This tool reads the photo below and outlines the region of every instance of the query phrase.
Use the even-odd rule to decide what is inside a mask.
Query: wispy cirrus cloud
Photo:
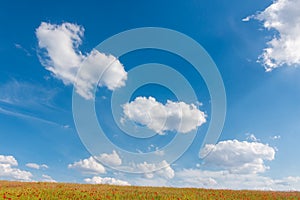
[[[64,107],[62,108],[54,101],[60,90],[53,88],[48,88],[41,85],[29,82],[21,81],[14,79],[12,79],[6,82],[5,82],[0,85],[0,113],[6,115],[13,116],[29,120],[33,120],[51,125],[63,127],[67,125],[61,124],[53,119],[49,119],[47,113],[53,114],[57,112],[66,112]]]
[[[17,117],[26,119],[31,120],[33,120],[48,124],[62,127],[62,125],[56,122],[49,120],[44,119],[39,117],[37,117],[32,114],[26,113],[26,114],[16,110],[8,110],[4,108],[0,107],[0,113],[3,114]]]
[[[31,107],[31,110],[32,109],[36,108],[37,110],[43,107],[43,108],[48,107],[53,108],[53,100],[56,95],[57,95],[58,91],[58,90],[52,88],[50,89],[37,84],[24,81],[20,81],[15,79],[12,79],[0,85],[0,102],[20,107]]]
[[[16,43],[15,44],[15,48],[22,50],[27,56],[32,56],[30,52],[20,44]]]

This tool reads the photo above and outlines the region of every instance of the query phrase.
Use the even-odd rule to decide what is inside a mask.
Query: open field
[[[186,189],[172,188],[146,187],[124,186],[95,185],[83,184],[50,183],[32,183],[16,182],[0,181],[0,199],[8,199],[35,200],[52,199],[56,200],[69,199],[80,200],[85,199],[89,200],[96,199],[144,199],[163,200],[168,199],[185,200],[198,199],[196,200],[205,199],[241,199],[245,200],[250,199],[256,200],[257,199],[265,199],[263,200],[272,199],[294,199],[292,200],[300,199],[300,192],[278,192],[256,191],[252,191],[212,190],[204,189],[184,188]]]

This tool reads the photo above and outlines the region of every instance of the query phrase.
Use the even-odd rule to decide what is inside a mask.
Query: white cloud
[[[150,144],[152,145],[148,146],[148,148],[147,148],[149,152],[153,151],[155,155],[164,156],[165,154],[164,150],[160,150],[160,148],[155,146],[154,144]]]
[[[264,172],[268,167],[264,163],[265,159],[266,160],[270,161],[274,159],[275,155],[275,149],[266,144],[264,144],[257,142],[252,142],[242,141],[242,142],[235,140],[229,140],[225,141],[222,141],[215,145],[209,144],[204,147],[202,152],[205,156],[209,152],[208,156],[204,160],[205,164],[208,165],[223,169],[228,170],[232,173],[254,174]]]
[[[45,164],[40,165],[35,163],[27,163],[26,166],[27,167],[34,169],[48,169],[49,167]]]
[[[74,85],[77,93],[86,99],[90,99],[94,98],[92,89],[94,85],[102,86],[106,86],[109,90],[114,90],[121,87],[125,85],[125,81],[127,80],[127,73],[124,69],[123,65],[119,61],[118,59],[111,55],[106,55],[97,51],[98,50],[93,50],[85,59],[81,65],[86,70],[79,75],[81,76],[78,76]],[[98,79],[97,74],[102,74],[98,83]]]
[[[32,174],[31,173],[27,171],[21,170],[17,168],[18,164],[17,160],[12,156],[8,156],[0,155],[0,178],[2,178],[14,180],[30,181],[32,176]]]
[[[48,165],[44,164],[43,164],[39,166],[41,167],[40,168],[48,169],[50,167]]]
[[[18,164],[17,160],[12,156],[8,156],[0,155],[0,163],[3,164],[8,164],[12,166],[17,166]]]
[[[15,47],[18,49],[22,50],[27,56],[31,56],[31,53],[25,48],[20,44],[15,43]]]
[[[268,47],[264,49],[264,51],[260,57],[265,67],[266,71],[270,71],[274,69],[283,65],[291,66],[300,64],[300,25],[300,11],[299,13],[300,1],[298,0],[277,0],[262,12],[253,17],[256,19],[264,22],[264,27],[268,29],[273,29],[277,31],[277,35],[271,40],[267,43]]]
[[[27,163],[26,166],[27,167],[34,169],[40,169],[40,166],[38,164],[34,163]]]
[[[242,19],[243,22],[247,22],[250,21],[250,20],[252,16],[248,16]]]
[[[113,166],[118,166],[122,164],[122,160],[121,159],[115,150],[114,152],[113,150],[112,154],[108,154],[104,153],[97,157],[98,160],[108,165]]]
[[[73,169],[75,169],[83,173],[88,174],[101,174],[106,172],[104,166],[97,162],[92,156],[86,159],[81,160],[68,165],[68,168]]]
[[[236,189],[269,190],[300,190],[300,177],[287,177],[280,179],[275,179],[257,174],[233,174],[226,170],[216,171],[212,171],[196,169],[184,169],[175,173],[176,175],[172,184],[173,186],[188,187],[210,188],[221,189]]]
[[[139,177],[137,178],[135,178],[131,180],[132,185],[143,186],[149,186],[162,187],[166,187],[171,186],[170,182],[171,181],[164,178],[160,177],[151,178]]]
[[[187,133],[195,129],[201,125],[206,122],[206,115],[201,111],[193,104],[187,104],[183,102],[173,102],[169,100],[167,102],[164,106],[161,102],[157,102],[155,98],[151,97],[137,97],[133,102],[127,103],[123,105],[123,111],[125,118],[133,121],[137,123],[145,126],[159,134],[164,134],[165,131],[177,131],[181,133]]]
[[[95,50],[92,51],[86,55],[82,54],[78,48],[81,45],[84,32],[84,28],[78,25],[70,23],[63,23],[59,25],[42,22],[40,26],[36,30],[36,35],[38,39],[38,44],[41,50],[45,50],[44,55],[41,56],[40,60],[47,70],[51,71],[55,77],[63,81],[64,85],[74,84],[77,93],[87,99],[91,99],[94,97],[92,89],[95,85],[104,86],[111,90],[124,86],[127,78],[127,74],[123,66],[116,57],[110,55],[106,55]],[[86,70],[80,76],[76,77],[80,67],[82,67]],[[95,75],[99,73],[102,74],[101,79],[98,84],[98,77]]]
[[[165,154],[166,153],[162,150],[160,150],[157,148],[154,152],[155,155],[164,156]]]
[[[42,180],[40,181],[45,182],[54,182],[52,183],[56,182],[58,182],[54,180],[51,176],[43,174],[42,176]]]
[[[157,176],[168,179],[172,179],[173,178],[175,174],[174,171],[168,163],[164,160],[163,161],[157,164],[144,162],[142,163],[136,164],[136,168],[143,172],[145,177],[150,179],[157,175]],[[158,169],[160,170],[157,170]]]
[[[270,139],[275,140],[277,140],[281,138],[281,136],[280,135],[277,135],[270,137]]]
[[[94,184],[103,184],[116,185],[131,186],[129,185],[131,184],[126,181],[121,180],[109,177],[104,177],[104,178],[97,176],[95,176],[91,178],[87,178],[83,180],[87,183]]]
[[[203,171],[196,169],[183,169],[183,170],[176,172],[176,179],[178,186],[185,187],[213,188],[214,187],[217,185],[217,181],[213,178],[215,176],[210,175],[207,171]]]
[[[256,136],[254,134],[246,133],[247,139],[248,140],[255,142],[259,142],[260,140],[256,138]]]

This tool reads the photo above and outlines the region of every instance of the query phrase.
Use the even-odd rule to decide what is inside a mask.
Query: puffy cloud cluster
[[[71,164],[68,165],[68,168],[73,169],[75,169],[85,174],[101,174],[106,172],[104,166],[97,161],[92,156],[86,159],[80,160]]]
[[[300,1],[296,0],[277,0],[263,11],[253,17],[261,21],[262,21],[265,28],[270,29],[276,30],[277,34],[267,43],[268,47],[264,49],[264,51],[261,56],[261,60],[265,67],[266,71],[270,71],[274,69],[283,65],[291,66],[300,64],[300,25],[300,14],[299,9],[300,5]]]
[[[274,159],[275,155],[275,149],[266,144],[261,143],[257,142],[252,142],[233,140],[229,140],[225,141],[222,141],[213,146],[212,144],[204,146],[202,153],[206,155],[209,152],[208,156],[206,157],[204,161],[206,165],[209,165],[223,169],[228,170],[232,173],[254,174],[264,172],[268,167],[264,163],[265,159],[266,160],[270,161]]]
[[[86,159],[81,160],[68,165],[68,168],[76,169],[85,174],[101,174],[106,173],[106,168],[96,160],[100,160],[109,165],[116,166],[121,165],[122,161],[116,151],[114,151],[110,154],[104,153],[99,156],[95,157],[90,157]],[[108,177],[92,176],[94,177],[84,179],[85,182],[91,184],[102,184],[117,185],[121,185],[128,186],[131,184],[126,181],[120,180],[112,177]]]
[[[27,171],[21,170],[17,168],[18,164],[17,160],[12,156],[10,156],[0,155],[0,178],[10,179],[11,180],[15,180],[30,181],[32,176],[32,174],[31,173]]]
[[[266,144],[261,143],[257,141],[248,142],[246,141],[230,140],[222,141],[214,145],[205,145],[203,154],[210,152],[204,160],[204,164],[197,167],[201,169],[183,169],[176,172],[171,185],[173,186],[188,187],[193,187],[227,189],[243,189],[266,190],[300,190],[300,177],[284,177],[280,179],[276,179],[262,175],[268,167],[264,165],[264,161],[270,161],[274,159],[275,155],[275,149]]]
[[[111,90],[124,86],[127,78],[127,72],[125,71],[123,66],[117,58],[112,55],[106,55],[96,50],[92,50],[89,54],[84,54],[77,48],[81,45],[84,32],[84,28],[78,25],[70,23],[63,23],[60,25],[42,22],[40,26],[36,30],[36,35],[38,39],[38,44],[40,49],[44,54],[40,56],[40,60],[47,70],[51,71],[55,77],[63,81],[64,85],[73,84],[77,93],[88,100],[94,98],[93,89],[96,86],[105,86]],[[78,75],[77,77],[78,69],[85,69]],[[101,74],[100,81],[98,78],[97,74]]]
[[[113,152],[111,154],[105,153],[101,154],[98,156],[92,156],[88,158],[84,159],[78,161],[68,165],[68,168],[72,169],[76,169],[86,174],[97,174],[106,173],[105,167],[98,161],[100,161],[110,166],[118,166],[122,164],[122,161],[120,157],[116,151],[114,149]]]
[[[133,102],[127,103],[123,105],[123,110],[125,118],[133,121],[137,123],[145,126],[159,134],[164,134],[165,131],[176,131],[182,133],[187,133],[195,129],[201,125],[206,122],[206,117],[205,113],[201,111],[193,104],[187,104],[183,102],[175,102],[168,100],[165,105],[159,102],[157,102],[155,98],[151,97],[137,97]]]

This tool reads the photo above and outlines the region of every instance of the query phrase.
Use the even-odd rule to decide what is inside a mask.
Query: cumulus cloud
[[[277,34],[267,43],[268,48],[265,48],[260,58],[265,67],[266,71],[270,71],[274,69],[283,65],[291,66],[300,64],[300,25],[300,14],[299,9],[300,5],[300,1],[296,0],[277,0],[262,12],[254,16],[255,19],[262,21],[265,28],[275,30]]]
[[[103,184],[116,185],[131,186],[129,185],[131,184],[126,181],[121,180],[109,177],[105,177],[103,178],[99,176],[95,176],[91,178],[87,178],[83,180],[87,183],[94,184]]]
[[[79,50],[79,47],[82,43],[82,38],[84,34],[84,28],[78,25],[70,23],[63,23],[60,25],[42,22],[40,26],[36,30],[36,34],[38,41],[39,48],[44,53],[40,56],[40,60],[43,66],[48,70],[57,78],[63,81],[65,85],[73,84],[77,93],[87,99],[91,99],[94,97],[92,89],[97,85],[100,86],[105,86],[111,90],[124,86],[127,78],[127,74],[123,66],[115,56],[104,54],[94,49],[90,53],[84,54]],[[85,70],[77,77],[77,72],[81,66]],[[102,74],[100,81],[98,83],[98,78],[95,74]]]
[[[187,133],[195,129],[201,125],[206,122],[206,117],[205,113],[201,111],[193,104],[187,104],[183,102],[175,102],[168,100],[165,105],[159,102],[157,102],[155,98],[151,97],[137,97],[133,102],[127,103],[123,105],[123,111],[125,119],[128,119],[147,127],[152,130],[159,134],[164,134],[165,131],[177,131],[181,133]]]
[[[122,160],[121,159],[115,150],[114,152],[113,150],[112,154],[110,154],[104,153],[97,157],[97,161],[98,160],[108,165],[113,166],[118,166],[122,164]]]
[[[0,155],[0,178],[10,179],[11,180],[15,180],[30,181],[32,176],[32,174],[31,173],[27,171],[21,170],[17,168],[18,164],[17,160],[12,156],[10,156]]]
[[[85,174],[101,174],[106,172],[106,171],[103,165],[102,165],[98,162],[91,156],[92,157],[90,157],[86,159],[80,160],[76,162],[72,163],[74,164],[69,164],[68,167],[70,169],[75,169]]]
[[[221,141],[215,145],[209,144],[205,146],[201,152],[205,155],[209,152],[208,156],[204,160],[205,164],[230,171],[231,173],[248,174],[254,174],[263,172],[269,168],[264,164],[264,160],[270,161],[274,159],[275,155],[275,149],[266,144],[261,143],[257,142],[252,142],[242,141],[242,142],[235,140],[228,140],[226,141]]]
[[[41,164],[41,165],[34,163],[28,163],[27,162],[26,167],[34,169],[48,169],[49,167],[45,164]]]
[[[157,175],[157,176],[168,179],[172,179],[174,177],[175,173],[174,171],[168,163],[164,160],[163,161],[157,164],[144,162],[136,165],[136,168],[143,172],[145,177],[150,179]],[[157,170],[158,169],[160,170]]]
[[[17,166],[18,164],[17,160],[12,156],[8,156],[0,155],[0,163],[3,164],[8,164],[12,166]]]

